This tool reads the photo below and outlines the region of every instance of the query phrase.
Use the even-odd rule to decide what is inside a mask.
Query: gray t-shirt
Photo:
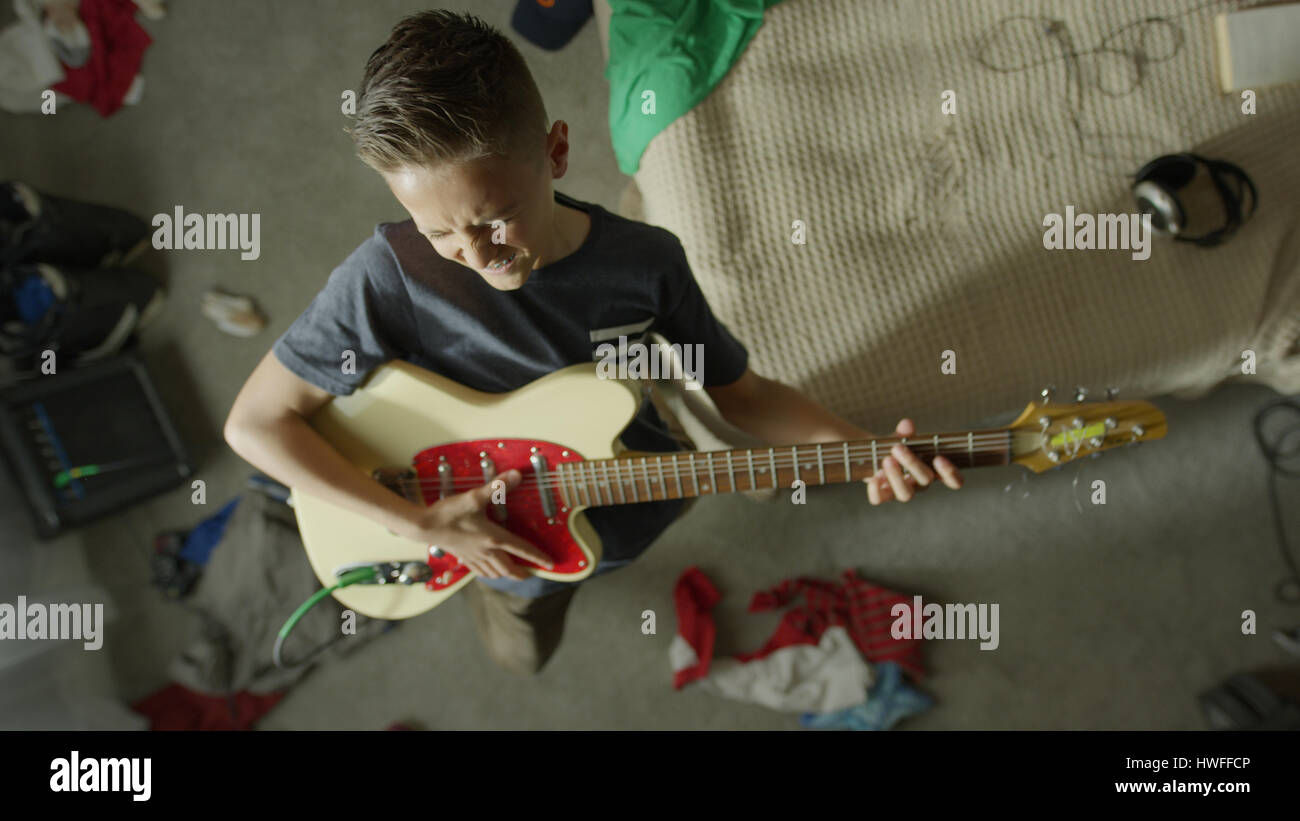
[[[331,274],[324,288],[273,346],[274,355],[294,374],[335,395],[350,395],[378,365],[400,358],[477,390],[492,393],[512,391],[565,366],[596,360],[600,344],[617,344],[620,333],[633,342],[654,330],[673,343],[703,345],[695,376],[706,386],[729,385],[744,373],[749,353],[712,313],[691,272],[679,239],[667,230],[619,217],[594,204],[578,201],[556,191],[556,202],[587,212],[592,220],[589,235],[577,252],[537,270],[516,291],[500,291],[487,284],[477,272],[439,256],[411,222],[384,223]],[[598,574],[626,564],[644,551],[681,510],[681,499],[593,508],[585,512],[604,544]],[[680,451],[647,398],[621,438],[627,448],[653,452]],[[533,598],[566,585],[532,577],[527,580],[482,580],[498,589]],[[355,375],[341,372],[342,351],[355,351]]]

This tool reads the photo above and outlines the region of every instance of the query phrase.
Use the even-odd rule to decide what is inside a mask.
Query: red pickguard
[[[536,475],[530,460],[534,447],[545,459],[552,486],[556,466],[563,463],[584,461],[582,455],[569,448],[546,441],[511,439],[489,439],[446,444],[421,451],[413,458],[413,467],[417,474],[427,503],[432,504],[440,499],[440,456],[450,465],[456,494],[485,485],[480,453],[493,460],[496,475],[515,468],[523,474],[523,481],[506,495],[506,520],[502,522],[496,519],[493,504],[487,507],[488,518],[537,547],[553,559],[552,571],[561,574],[582,574],[588,571],[586,555],[567,528],[570,512],[557,486],[543,489],[553,500],[555,515],[548,518],[543,511]],[[435,577],[425,585],[430,590],[441,590],[454,584],[471,571],[449,553],[439,557],[429,556],[428,562]],[[530,568],[539,568],[537,564],[512,555],[513,561]]]

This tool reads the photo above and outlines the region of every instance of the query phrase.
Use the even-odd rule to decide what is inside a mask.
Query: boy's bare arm
[[[709,387],[706,391],[729,423],[766,442],[776,445],[863,439],[873,438],[873,434],[852,424],[812,401],[795,389],[778,381],[766,378],[747,368],[742,377],[730,385]]]
[[[413,528],[423,510],[420,506],[390,491],[355,468],[306,423],[307,418],[332,398],[330,394],[303,380],[284,367],[272,353],[268,352],[238,394],[224,427],[225,439],[236,453],[265,473],[284,484],[368,517],[398,534],[413,538]]]
[[[792,444],[876,438],[872,434],[839,417],[797,390],[778,381],[765,378],[747,368],[740,378],[730,385],[705,388],[724,418],[734,426],[772,444]],[[933,459],[933,470],[901,444],[894,446],[875,475],[867,481],[868,500],[874,505],[893,499],[909,501],[917,489],[925,489],[936,477],[953,490],[962,487],[962,478],[955,465],[943,455]],[[910,436],[916,432],[910,419],[902,419],[894,432],[894,436]]]
[[[235,400],[222,432],[232,450],[263,472],[286,485],[366,517],[401,536],[447,548],[478,573],[493,578],[503,575],[522,577],[524,572],[502,554],[506,551],[546,565],[550,560],[536,548],[486,519],[483,512],[491,492],[490,485],[426,507],[407,500],[355,468],[306,421],[333,396],[300,378],[283,366],[271,351],[267,353],[248,379]],[[513,476],[501,476],[511,488],[521,479],[516,471]]]

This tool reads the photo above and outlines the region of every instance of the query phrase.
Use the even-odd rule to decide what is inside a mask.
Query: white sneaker
[[[220,330],[231,335],[242,337],[252,337],[264,328],[266,321],[255,304],[249,297],[229,294],[214,289],[203,294],[201,301],[201,313],[215,323]]]

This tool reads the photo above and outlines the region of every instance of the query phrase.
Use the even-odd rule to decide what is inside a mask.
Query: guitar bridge
[[[413,468],[380,467],[372,471],[372,478],[393,492],[413,502],[424,504],[418,481],[418,476]]]

